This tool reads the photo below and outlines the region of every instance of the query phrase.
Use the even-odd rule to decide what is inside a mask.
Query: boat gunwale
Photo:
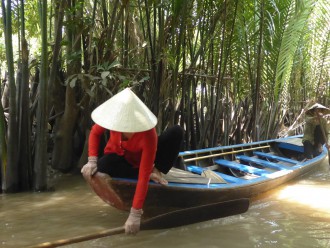
[[[283,140],[284,142],[286,139],[289,140],[295,138],[300,138],[303,136],[301,135],[294,135],[296,136],[291,136],[282,138],[266,140],[258,141],[254,142],[250,142],[246,143],[238,144],[223,146],[219,146],[215,147],[198,149],[194,150],[183,151],[179,153],[179,157],[190,156],[194,154],[197,154],[210,152],[222,150],[233,149],[241,147],[255,146],[268,143],[276,143]]]

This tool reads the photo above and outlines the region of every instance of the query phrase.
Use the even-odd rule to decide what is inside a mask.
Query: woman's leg
[[[110,154],[107,154],[100,158],[97,163],[97,168],[99,172],[105,173],[113,177],[138,178],[138,169],[134,168],[125,160],[123,156],[120,156],[114,153]]]
[[[313,158],[314,148],[313,144],[310,141],[306,140],[303,142],[304,148],[304,153],[306,157],[306,158],[310,159]]]
[[[161,172],[165,174],[170,170],[175,163],[179,153],[181,146],[183,138],[183,129],[178,125],[176,125],[172,127],[163,132],[158,138],[158,143],[156,156],[155,161],[155,167]]]
[[[315,143],[325,144],[326,141],[324,136],[326,135],[324,133],[323,135],[323,130],[322,130],[320,125],[317,125],[315,128],[314,133],[314,137]]]
[[[323,134],[324,131],[320,125],[318,125],[315,127],[314,134],[314,138],[315,142],[314,147],[314,156],[315,156],[319,155],[322,151],[322,146],[326,143],[325,136],[327,134]]]

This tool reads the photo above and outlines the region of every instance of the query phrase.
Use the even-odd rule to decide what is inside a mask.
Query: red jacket
[[[126,160],[134,167],[139,168],[139,172],[137,185],[133,201],[132,207],[136,209],[142,209],[148,190],[148,184],[153,167],[157,148],[158,137],[155,128],[149,130],[135,133],[128,141],[121,141],[121,133],[116,131],[110,131],[110,138],[107,143],[104,150],[104,154],[115,153],[119,155],[123,155]],[[91,129],[89,140],[89,156],[98,156],[98,154],[100,139],[106,129],[96,124]]]

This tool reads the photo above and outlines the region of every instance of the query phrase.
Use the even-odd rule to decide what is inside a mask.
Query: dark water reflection
[[[264,248],[283,247],[287,248],[304,247],[330,247],[330,204],[328,199],[330,195],[330,180],[328,160],[325,160],[322,166],[312,173],[297,181],[279,188],[255,199],[247,213],[240,215],[210,221],[187,226],[164,230],[143,231],[133,237],[122,234],[65,246],[66,247],[161,247],[203,247],[207,248],[218,247],[260,247]],[[5,195],[0,195],[0,247],[24,247],[45,242],[85,235],[120,226],[125,222],[127,214],[108,206],[93,194],[80,176],[62,176],[56,180],[56,191],[45,193],[24,193]]]

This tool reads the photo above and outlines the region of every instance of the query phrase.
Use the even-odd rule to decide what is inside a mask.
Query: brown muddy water
[[[193,248],[197,247],[212,248],[224,247],[271,248],[275,247],[296,248],[330,247],[330,175],[328,161],[326,158],[322,165],[313,172],[300,179],[278,188],[253,200],[249,210],[243,214],[186,226],[162,230],[141,231],[135,236],[128,236],[124,234],[119,234],[65,246],[75,248],[96,247],[159,248],[172,247],[181,248]],[[93,194],[81,176],[63,175],[54,180],[55,192],[35,193],[0,194],[0,247],[9,248],[27,247],[49,241],[55,241],[98,232],[122,226],[127,217],[127,213],[114,209],[106,204]]]

